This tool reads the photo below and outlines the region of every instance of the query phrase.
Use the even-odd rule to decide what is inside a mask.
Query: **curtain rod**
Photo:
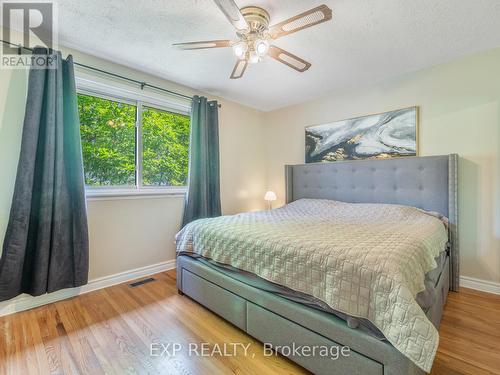
[[[187,95],[176,92],[158,86],[152,85],[146,82],[137,80],[114,73],[104,70],[87,65],[76,62],[73,64],[86,69],[92,70],[112,77],[113,77],[131,82],[139,85],[142,90],[147,87],[170,94],[176,96],[191,100],[193,99],[192,97]],[[6,41],[4,40],[0,40],[4,43],[18,48],[18,53],[22,55],[22,48],[33,53],[33,49]],[[221,104],[218,104],[218,107],[221,108]]]

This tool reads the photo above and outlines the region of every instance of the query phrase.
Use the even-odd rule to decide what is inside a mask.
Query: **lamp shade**
[[[269,201],[273,201],[277,200],[277,198],[276,194],[272,191],[267,191],[264,197],[264,200]]]

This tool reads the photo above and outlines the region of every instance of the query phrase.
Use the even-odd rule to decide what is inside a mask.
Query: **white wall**
[[[500,283],[500,153],[500,48],[491,51],[413,73],[363,89],[357,89],[340,94],[334,94],[305,103],[265,114],[264,121],[266,128],[268,185],[277,191],[282,203],[284,199],[284,164],[304,163],[304,148],[305,126],[325,123],[372,113],[376,113],[416,105],[420,106],[420,155],[431,155],[457,153],[461,156],[459,174],[459,208],[461,252],[461,275],[468,276]]]
[[[174,237],[180,226],[183,207],[183,197],[168,196],[163,197],[124,199],[88,200],[88,207],[90,242],[90,280],[137,268],[175,259]],[[219,114],[220,132],[221,188],[223,212],[228,214],[264,208],[263,195],[265,191],[265,167],[263,137],[262,114],[257,111],[230,101],[219,99],[222,105]],[[19,154],[27,84],[27,72],[22,70],[0,70],[0,244],[3,240],[8,220]],[[64,55],[72,52],[76,61],[190,95],[197,93],[191,89],[78,52],[63,48]],[[209,99],[218,99],[208,95]]]

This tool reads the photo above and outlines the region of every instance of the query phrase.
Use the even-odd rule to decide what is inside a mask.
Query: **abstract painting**
[[[319,125],[307,127],[306,132],[305,159],[306,163],[364,159],[387,158],[407,156],[417,156],[417,150],[418,106],[383,113],[366,116]]]

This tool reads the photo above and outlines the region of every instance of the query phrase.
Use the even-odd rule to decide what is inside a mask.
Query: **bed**
[[[310,288],[310,282],[290,281],[285,291],[272,277],[247,267],[259,276],[252,278],[252,272],[237,272],[242,267],[230,268],[226,261],[218,262],[188,253],[183,246],[178,246],[177,279],[179,291],[199,302],[260,341],[282,348],[302,345],[338,348],[346,346],[350,348],[349,356],[341,356],[334,361],[327,355],[288,355],[291,359],[312,372],[319,374],[420,374],[430,370],[436,347],[436,330],[439,325],[448,290],[458,291],[457,174],[458,155],[447,155],[380,160],[352,161],[286,166],[285,171],[287,206],[280,211],[242,216],[239,220],[256,219],[256,238],[259,223],[265,224],[265,214],[273,218],[274,227],[279,228],[279,218],[289,222],[294,220],[293,210],[306,215],[310,207],[319,212],[325,207],[326,216],[320,220],[312,214],[306,233],[296,229],[298,241],[323,223],[329,224],[329,205],[334,205],[335,210],[352,216],[352,206],[357,206],[355,212],[372,212],[374,203],[393,215],[401,214],[401,229],[405,234],[397,238],[398,246],[412,246],[412,232],[402,224],[418,221],[418,228],[427,229],[424,239],[436,232],[434,247],[444,246],[439,252],[424,252],[427,262],[412,264],[403,274],[413,275],[411,270],[419,268],[423,276],[434,268],[433,300],[423,308],[417,306],[414,297],[398,315],[388,315],[382,310],[370,318],[383,333],[382,338],[367,324],[361,311],[359,315],[342,313],[359,312],[335,303],[335,292],[328,301],[318,288]],[[393,290],[398,290],[398,305],[401,298],[412,294],[391,279],[385,298],[384,283],[376,282],[377,288],[365,292],[371,296],[381,294],[380,301],[387,303]],[[448,218],[444,237],[437,229],[437,218],[430,219],[430,215],[421,215],[412,206]],[[323,272],[337,269],[334,265],[313,273],[309,276],[331,281],[332,276]],[[398,269],[407,262],[388,254],[395,263],[388,265],[389,269]],[[368,246],[384,246],[384,235]],[[325,301],[337,308],[332,311],[317,302]],[[207,222],[224,227],[224,218]],[[314,267],[325,260],[320,255],[318,263],[303,263]],[[352,293],[363,295],[358,284]],[[258,245],[246,254],[258,253]],[[217,241],[203,246],[216,248]],[[422,286],[414,286],[413,294]],[[437,262],[430,259],[430,254],[436,257]],[[233,240],[236,251],[239,242]],[[406,337],[401,332],[412,331]],[[315,234],[307,240],[314,242]],[[410,254],[420,250],[411,248]],[[262,241],[262,247],[267,246],[267,241]],[[239,225],[236,219],[233,229]],[[274,248],[281,243],[277,239]],[[412,330],[407,329],[411,322]]]

